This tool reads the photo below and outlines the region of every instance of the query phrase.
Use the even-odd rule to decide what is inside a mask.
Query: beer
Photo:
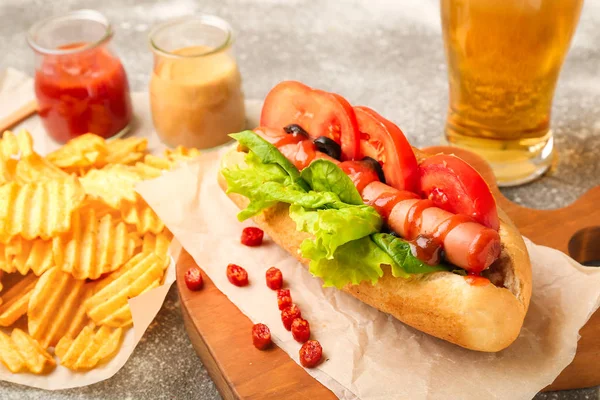
[[[518,184],[534,179],[545,171],[552,161],[553,143],[550,127],[550,116],[553,96],[558,76],[578,21],[583,0],[441,0],[442,23],[448,64],[450,99],[446,129],[446,137],[450,144],[467,148],[478,153],[491,162],[500,185]]]

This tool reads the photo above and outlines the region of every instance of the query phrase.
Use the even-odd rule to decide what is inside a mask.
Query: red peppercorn
[[[226,271],[227,277],[232,284],[236,286],[241,287],[248,285],[248,274],[246,270],[239,266],[235,264],[229,264]]]
[[[186,271],[184,279],[187,286],[189,290],[193,291],[197,291],[201,289],[203,285],[203,280],[200,269],[196,266],[192,266]]]
[[[292,304],[292,301],[289,289],[281,289],[277,291],[277,295],[278,307],[281,311],[282,310],[286,308]]]
[[[252,227],[247,227],[243,229],[241,239],[241,243],[247,246],[251,246],[252,247],[261,245],[263,240],[264,232],[260,228]]]
[[[278,268],[274,267],[270,267],[266,272],[266,283],[269,288],[273,290],[276,290],[281,288],[282,286],[283,280],[281,271]]]
[[[269,347],[272,343],[271,338],[271,334],[269,328],[264,324],[260,323],[254,325],[252,329],[252,334],[253,344],[258,350],[263,350]]]
[[[291,327],[294,320],[301,317],[301,311],[297,305],[292,303],[290,306],[281,311],[281,318],[285,328],[289,331],[291,330]]]

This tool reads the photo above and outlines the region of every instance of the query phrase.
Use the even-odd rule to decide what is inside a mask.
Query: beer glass
[[[528,182],[542,175],[551,164],[554,150],[550,119],[553,96],[560,70],[579,19],[583,0],[441,0],[441,15],[449,78],[449,105],[445,133],[447,141],[452,145],[465,148],[481,155],[492,165],[500,186],[511,186]]]

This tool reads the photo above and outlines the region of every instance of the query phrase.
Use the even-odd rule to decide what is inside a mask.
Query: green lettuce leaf
[[[450,271],[453,269],[445,265],[430,265],[422,261],[413,255],[409,243],[402,239],[386,233],[376,233],[370,236],[374,242],[394,261],[391,264],[392,276],[406,278],[413,274],[421,274],[442,271]]]
[[[332,192],[338,195],[341,201],[347,204],[356,205],[362,205],[363,201],[358,191],[352,181],[343,170],[333,163],[327,160],[319,159],[312,163],[301,172],[301,176],[309,185],[314,191],[321,192]]]
[[[337,248],[349,242],[360,239],[380,230],[382,225],[382,219],[375,209],[366,205],[356,206],[346,205],[342,203],[335,203],[331,206],[341,208],[308,209],[297,203],[290,206],[289,215],[296,224],[297,230],[307,232],[313,235],[315,239],[306,239],[301,246],[302,253],[306,258],[317,259],[323,258],[333,259]],[[311,254],[310,258],[305,254]]]
[[[239,142],[242,146],[247,148],[256,154],[261,161],[265,164],[275,164],[281,167],[290,177],[292,181],[306,190],[310,190],[308,186],[301,178],[298,170],[275,146],[268,142],[251,130],[248,130],[228,135]]]
[[[334,286],[338,288],[342,288],[348,284],[356,285],[364,281],[369,281],[374,285],[383,275],[383,271],[380,265],[391,264],[393,260],[383,251],[368,237],[363,238],[349,242],[339,247],[336,251],[332,259],[318,258],[319,255],[312,254],[312,249],[307,249],[303,253],[304,257],[311,259],[309,266],[309,270],[313,276],[322,278],[324,282],[324,287]]]

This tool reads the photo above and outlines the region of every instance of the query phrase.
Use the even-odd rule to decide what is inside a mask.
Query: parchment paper
[[[316,369],[306,371],[343,399],[381,400],[386,399],[530,399],[553,380],[573,359],[580,329],[600,303],[600,269],[583,267],[562,253],[527,241],[533,265],[533,295],[529,312],[519,338],[507,349],[493,355],[466,350],[419,332],[333,288],[322,288],[320,280],[313,278],[301,264],[267,238],[263,247],[251,248],[241,245],[239,239],[243,225],[236,220],[238,210],[219,188],[216,181],[219,153],[206,153],[190,163],[154,181],[140,184],[138,190],[201,267],[237,307],[253,321],[266,323],[270,328],[275,342],[298,363],[299,346],[282,325],[274,293],[264,284],[264,273],[271,265],[280,268],[296,302],[310,323],[313,336],[323,345],[325,361]],[[225,270],[228,263],[236,263],[246,268],[250,277],[250,286],[238,289],[227,281]]]
[[[126,332],[121,348],[117,355],[107,363],[97,368],[87,372],[73,372],[66,368],[59,366],[48,375],[38,376],[28,373],[12,374],[0,363],[0,380],[12,382],[34,387],[51,390],[64,389],[89,385],[109,378],[116,374],[126,362],[148,327],[160,309],[171,285],[175,280],[175,266],[173,260],[167,270],[164,284],[140,296],[129,300],[133,317],[134,327]],[[20,106],[34,98],[32,79],[25,74],[13,69],[8,69],[0,73],[0,118],[14,111]],[[164,147],[153,133],[149,110],[147,93],[133,93],[132,100],[137,119],[130,135],[148,137],[150,150],[158,155],[162,154]],[[33,136],[35,149],[39,154],[44,155],[60,146],[46,134],[39,118],[34,116],[13,129],[15,131],[25,127]],[[177,259],[181,248],[175,239],[170,249],[172,258]],[[10,334],[10,328],[0,328]]]

